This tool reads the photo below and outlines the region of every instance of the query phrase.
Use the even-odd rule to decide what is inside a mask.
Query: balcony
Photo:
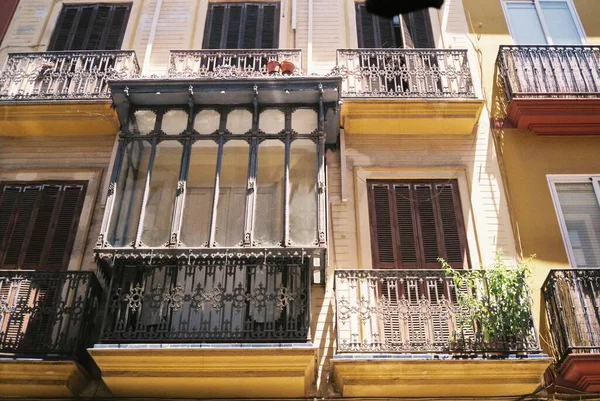
[[[551,270],[542,288],[543,298],[545,303],[550,335],[558,366],[557,371],[560,379],[568,381],[563,386],[589,392],[600,393],[600,269],[567,269],[563,270]]]
[[[337,51],[337,66],[332,73],[343,77],[341,96],[345,99],[342,109],[342,121],[346,134],[439,134],[470,135],[477,121],[484,102],[476,98],[466,50],[416,49],[343,49]]]
[[[507,102],[507,118],[516,128],[528,130],[540,135],[598,134],[600,130],[600,47],[596,46],[500,46],[497,62],[498,74],[503,84]]]
[[[51,271],[0,271],[0,374],[3,379],[0,385],[0,393],[6,396],[26,397],[71,396],[78,393],[87,383],[87,375],[77,360],[84,355],[86,346],[90,343],[94,317],[99,300],[101,288],[93,272]]]
[[[301,50],[293,49],[252,49],[250,50],[175,50],[170,52],[170,58],[168,76],[172,78],[215,79],[231,79],[264,77],[273,78],[293,76],[301,76],[302,61]]]
[[[109,286],[109,294],[98,344],[89,351],[102,371],[102,378],[114,395],[121,397],[148,397],[155,396],[179,398],[198,397],[303,397],[314,379],[315,348],[309,343],[310,285],[307,267],[301,259],[276,260],[272,259],[243,260],[217,261],[213,259],[191,261],[187,263],[147,263],[123,262],[114,267]]]
[[[457,291],[466,292],[468,288],[457,288],[451,276],[447,277],[443,270],[337,270],[335,276],[337,331],[337,353],[332,362],[335,387],[346,397],[391,397],[398,394],[414,397],[441,397],[514,396],[532,393],[541,383],[541,375],[551,361],[540,350],[532,323],[523,326],[519,331],[490,337],[488,330],[470,318],[469,310],[458,303]]]
[[[75,52],[16,53],[10,54],[0,75],[0,109],[11,118],[0,123],[0,127],[5,135],[22,135],[27,132],[39,134],[83,134],[89,131],[93,133],[115,133],[119,127],[115,113],[110,108],[109,80],[132,78],[139,76],[139,68],[134,51],[79,51]],[[65,118],[69,120],[69,124],[64,123]]]

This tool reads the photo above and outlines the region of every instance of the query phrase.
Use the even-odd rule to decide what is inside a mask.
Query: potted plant
[[[290,75],[294,72],[295,68],[295,64],[290,61],[282,61],[280,64],[281,70],[283,74]]]
[[[267,71],[269,74],[273,74],[279,71],[280,67],[280,63],[276,60],[269,60],[267,63]]]
[[[524,352],[531,343],[531,337],[533,326],[531,314],[531,298],[528,282],[530,271],[527,260],[519,263],[515,266],[508,266],[499,253],[495,258],[492,265],[482,270],[459,271],[452,269],[446,261],[440,259],[447,276],[451,277],[457,289],[457,296],[458,306],[463,314],[457,318],[457,332],[453,342],[465,348],[465,340],[462,334],[470,329],[474,329],[475,334],[473,351],[510,352]]]

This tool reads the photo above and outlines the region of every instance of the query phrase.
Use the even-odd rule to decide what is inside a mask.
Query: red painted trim
[[[600,98],[513,98],[509,107],[507,118],[516,128],[529,130],[539,135],[600,135]]]

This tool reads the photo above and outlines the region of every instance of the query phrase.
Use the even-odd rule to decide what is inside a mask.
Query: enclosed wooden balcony
[[[532,393],[541,384],[541,376],[551,360],[541,352],[530,315],[516,331],[491,334],[492,330],[475,321],[467,308],[458,302],[458,292],[469,292],[469,287],[458,288],[452,277],[443,270],[387,270],[339,270],[335,272],[337,351],[332,363],[334,386],[345,397],[392,397],[402,394],[407,397],[445,397],[514,396]]]
[[[507,118],[515,127],[528,130],[540,135],[579,135],[600,133],[600,47],[596,46],[500,46],[497,63],[498,73],[503,84],[507,102]]]
[[[88,375],[78,362],[86,353],[85,348],[90,345],[94,319],[99,300],[101,288],[93,272],[51,271],[34,271],[2,270],[0,274],[0,378],[0,392],[3,396],[16,397],[63,397],[75,395],[87,384]]]
[[[343,81],[341,95],[344,102],[342,106],[342,124],[347,134],[434,134],[467,135],[471,134],[478,119],[484,102],[476,97],[466,50],[422,49],[342,49],[337,51],[337,65],[332,74],[342,76]]]
[[[89,352],[102,371],[103,380],[115,396],[124,397],[214,398],[233,397],[303,397],[314,380],[315,348],[311,345],[309,336],[310,292],[309,270],[301,258],[222,259],[195,257],[185,261],[162,261],[158,258],[149,263],[116,260],[109,286],[109,294],[98,343]]]
[[[551,270],[542,288],[551,338],[558,365],[557,370],[561,380],[565,380],[563,387],[569,386],[580,391],[596,393],[600,392],[600,269],[567,269],[563,270]]]
[[[118,120],[111,106],[108,82],[112,80],[131,78],[139,76],[139,68],[134,51],[70,51],[59,52],[10,53],[0,75],[0,110],[5,117],[0,123],[0,129],[4,135],[23,135],[29,133],[40,135],[82,135],[86,133],[106,133],[114,134],[119,128]]]

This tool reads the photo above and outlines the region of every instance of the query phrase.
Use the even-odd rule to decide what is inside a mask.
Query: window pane
[[[194,123],[194,128],[198,133],[202,135],[206,135],[211,134],[218,131],[220,123],[220,115],[218,111],[212,110],[202,110],[195,116]]]
[[[540,5],[545,23],[551,37],[553,44],[581,44],[581,38],[576,26],[575,21],[566,2],[558,2],[540,1]]]
[[[512,2],[506,4],[506,8],[510,22],[512,37],[515,43],[520,45],[529,44],[546,44],[546,38],[543,31],[540,20],[534,5],[532,2]]]
[[[556,186],[560,207],[565,223],[568,234],[570,245],[575,258],[576,267],[583,268],[600,267],[600,208],[591,183],[557,183]]]
[[[269,246],[278,245],[282,240],[282,212],[284,184],[284,178],[285,146],[283,142],[278,140],[266,140],[260,144],[258,152],[257,190],[256,197],[256,211],[254,221],[254,241],[257,246]]]
[[[176,135],[180,134],[185,131],[187,127],[188,115],[185,111],[181,110],[171,110],[163,115],[161,127],[162,131],[169,135]]]
[[[135,240],[136,231],[140,212],[151,147],[149,143],[145,141],[136,141],[128,144],[125,149],[125,153],[123,158],[119,176],[116,187],[116,198],[113,207],[111,221],[109,229],[107,241],[114,246],[127,246]]]
[[[148,134],[153,130],[155,125],[156,115],[153,111],[149,110],[141,110],[134,112],[129,121],[129,128],[130,132],[137,134]]]
[[[252,113],[247,110],[243,109],[236,109],[227,114],[226,129],[233,134],[244,134],[252,129]]]
[[[245,204],[247,185],[247,178],[249,147],[247,142],[240,140],[233,140],[226,143],[223,148],[223,155],[220,178],[219,195],[217,210],[217,222],[215,236],[215,240],[219,246],[226,247],[237,246],[243,239],[244,226]]]
[[[285,115],[282,111],[275,109],[267,109],[260,114],[259,129],[264,132],[270,134],[277,134],[285,129]]]
[[[218,144],[210,140],[201,140],[194,143],[191,150],[191,157],[188,176],[181,234],[181,240],[187,246],[199,247],[208,245],[210,219],[214,189],[214,183],[218,150]]]
[[[317,202],[316,193],[317,159],[316,144],[310,140],[305,139],[293,141],[291,146],[290,169],[290,182],[291,186],[290,197],[290,238],[295,245],[312,245],[317,237]]]
[[[182,145],[177,141],[171,140],[162,142],[157,145],[149,191],[141,240],[146,246],[161,246],[169,241],[172,213],[179,175],[182,152]]]

